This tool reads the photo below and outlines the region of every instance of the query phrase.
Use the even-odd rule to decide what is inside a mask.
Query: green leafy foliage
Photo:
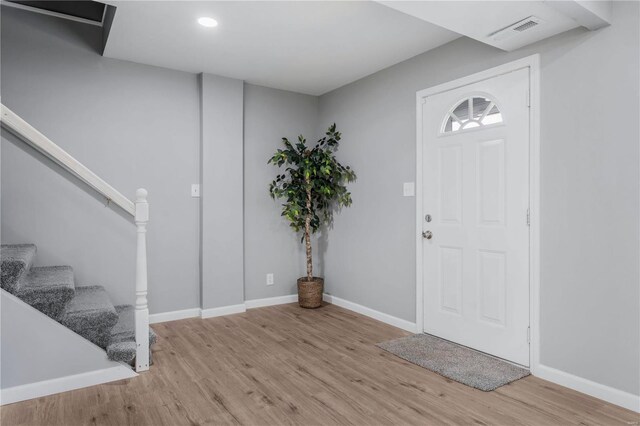
[[[269,186],[269,191],[272,198],[283,199],[282,214],[289,221],[291,226],[296,232],[305,231],[306,221],[309,217],[310,233],[314,233],[318,231],[323,223],[328,224],[332,223],[334,211],[344,206],[350,206],[352,202],[351,194],[347,189],[347,183],[355,181],[356,176],[353,170],[340,164],[335,156],[341,137],[341,133],[337,131],[335,122],[328,129],[324,137],[319,140],[314,147],[308,147],[305,139],[301,134],[295,144],[291,142],[286,138],[281,139],[285,149],[278,149],[268,162],[284,170]],[[306,235],[302,235],[303,242]]]

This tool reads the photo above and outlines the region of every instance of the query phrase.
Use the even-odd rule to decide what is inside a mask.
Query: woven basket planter
[[[303,308],[307,308],[311,309],[320,307],[322,304],[322,299],[324,284],[324,278],[315,277],[310,281],[305,277],[297,279],[298,297],[299,305]]]

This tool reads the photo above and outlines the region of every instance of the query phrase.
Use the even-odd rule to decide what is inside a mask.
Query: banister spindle
[[[149,369],[149,313],[147,299],[147,262],[146,239],[146,229],[149,218],[149,208],[147,200],[147,191],[141,188],[136,191],[135,212],[135,222],[137,230],[136,282],[135,325],[136,355],[135,367],[137,372],[145,371]]]

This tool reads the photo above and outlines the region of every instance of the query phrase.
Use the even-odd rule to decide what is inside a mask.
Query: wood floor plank
[[[317,310],[304,310],[293,304],[249,310],[245,313],[209,319],[189,319],[154,325],[159,340],[154,351],[154,364],[150,370],[136,378],[40,398],[1,407],[1,425],[65,425],[294,425],[456,425],[460,424],[526,426],[553,425],[640,425],[640,415],[534,377],[528,377],[488,393],[473,389],[400,359],[376,347],[375,343],[404,336],[409,333],[333,305],[327,305]]]

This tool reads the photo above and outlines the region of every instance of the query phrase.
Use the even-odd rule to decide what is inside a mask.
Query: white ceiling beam
[[[553,1],[548,2],[540,0],[514,1],[415,1],[390,0],[376,0],[382,4],[391,8],[500,49],[507,51],[511,51],[580,26],[576,20],[560,11],[550,5]],[[525,31],[508,31],[498,38],[495,34],[529,18],[535,20],[539,24],[530,27]]]
[[[568,1],[544,0],[547,5],[553,8],[576,21],[580,25],[590,30],[596,30],[611,24],[612,6],[612,0],[597,1],[593,0],[572,0]]]

